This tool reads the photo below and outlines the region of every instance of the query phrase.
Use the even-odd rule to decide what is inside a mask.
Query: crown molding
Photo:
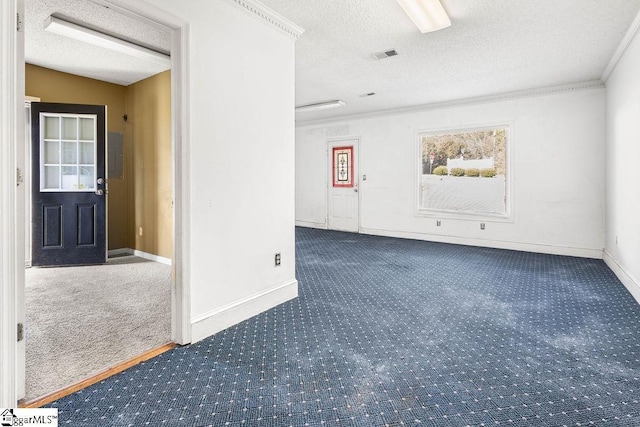
[[[636,16],[634,20],[623,38],[609,62],[602,75],[601,80],[606,83],[616,67],[625,52],[638,33],[640,26],[640,11]]]
[[[228,3],[232,4],[250,14],[257,19],[264,21],[280,30],[295,40],[304,32],[304,29],[300,27],[281,15],[256,0],[224,0]]]
[[[324,119],[309,120],[303,121],[296,121],[296,127],[316,125],[355,120],[359,119],[374,118],[426,111],[490,103],[507,101],[511,100],[562,93],[598,89],[605,89],[605,84],[600,80],[589,80],[591,81],[578,82],[570,84],[544,87],[519,91],[508,92],[499,94],[433,103],[424,104],[416,106],[374,111],[374,112],[349,115]]]

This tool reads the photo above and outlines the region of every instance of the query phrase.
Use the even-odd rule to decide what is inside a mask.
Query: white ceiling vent
[[[398,55],[398,53],[395,49],[391,49],[391,50],[384,51],[376,53],[373,54],[374,58],[377,60],[383,59]]]

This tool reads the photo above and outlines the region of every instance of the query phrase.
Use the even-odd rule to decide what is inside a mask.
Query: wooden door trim
[[[19,407],[24,408],[36,408],[40,407],[67,396],[117,374],[168,351],[176,347],[176,343],[168,343],[147,351],[137,356],[108,368],[75,383],[45,395],[20,404]]]

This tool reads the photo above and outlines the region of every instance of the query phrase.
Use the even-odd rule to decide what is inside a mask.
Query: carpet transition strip
[[[83,380],[71,385],[19,405],[22,408],[38,408],[61,398],[67,396],[126,370],[132,367],[166,352],[176,347],[176,343],[168,343],[145,352],[140,355],[109,368]]]

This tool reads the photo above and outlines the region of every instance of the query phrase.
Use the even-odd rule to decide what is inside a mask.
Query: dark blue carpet
[[[304,229],[297,229],[297,277],[300,283],[300,297],[196,344],[174,350],[52,404],[60,410],[61,425],[86,426],[300,426],[309,425],[361,426],[406,425],[451,426],[535,425],[546,426],[640,426],[640,307],[602,261]]]

